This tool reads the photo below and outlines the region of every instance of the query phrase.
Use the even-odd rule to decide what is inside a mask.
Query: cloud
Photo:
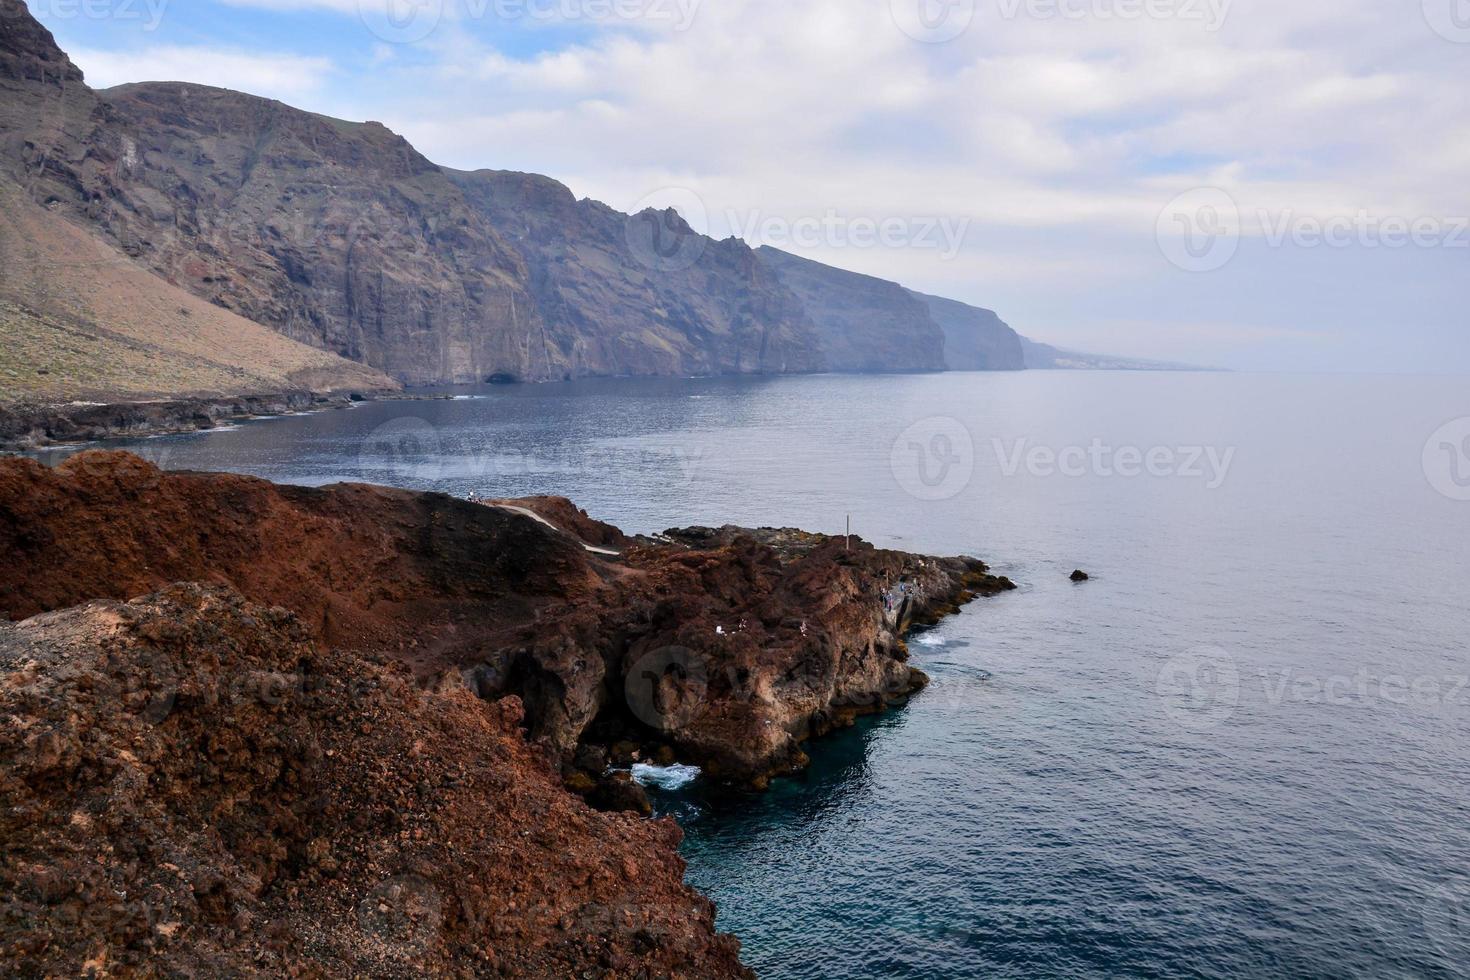
[[[1450,43],[1430,28],[1417,1],[1387,5],[1378,0],[1242,0],[1081,0],[980,2],[974,24],[947,44],[919,43],[898,27],[888,0],[522,0],[572,16],[507,18],[494,0],[446,0],[443,21],[418,44],[384,46],[357,20],[359,0],[226,0],[231,6],[272,11],[331,10],[352,18],[365,55],[338,80],[327,62],[199,48],[156,49],[136,56],[81,52],[77,59],[99,83],[171,75],[270,94],[338,115],[381,119],[442,164],[543,171],[623,209],[665,186],[688,187],[703,199],[715,233],[728,233],[727,212],[794,220],[836,212],[875,219],[944,216],[971,222],[971,240],[949,261],[929,250],[831,249],[815,257],[996,306],[1023,329],[1029,320],[1100,332],[1088,347],[1107,350],[1109,325],[1140,321],[1140,305],[1173,303],[1161,319],[1202,320],[1190,304],[1227,308],[1253,344],[1304,340],[1289,333],[1303,309],[1275,298],[1294,289],[1300,265],[1284,248],[1254,254],[1213,275],[1189,277],[1163,259],[1154,236],[1160,212],[1180,193],[1202,186],[1222,187],[1240,204],[1247,236],[1260,236],[1260,212],[1327,218],[1358,213],[1451,217],[1467,211],[1462,182],[1470,159],[1470,90],[1462,82],[1467,45]],[[1354,295],[1404,269],[1368,255],[1360,261],[1308,262],[1337,272]],[[1444,255],[1397,257],[1416,262],[1426,311],[1439,309],[1459,286],[1439,281]],[[1384,304],[1341,311],[1337,330],[1368,332],[1410,313]],[[645,19],[574,16],[597,3],[650,13]],[[1220,16],[1207,22],[1186,15],[1203,9]],[[1163,11],[1164,17],[1131,17],[1131,10]],[[1380,295],[1405,296],[1385,279]]]
[[[130,51],[110,51],[87,48],[74,49],[70,53],[74,62],[82,68],[90,85],[100,89],[135,81],[185,81],[239,90],[288,101],[312,94],[320,89],[333,67],[331,61],[325,58],[253,53],[207,46],[157,45]]]

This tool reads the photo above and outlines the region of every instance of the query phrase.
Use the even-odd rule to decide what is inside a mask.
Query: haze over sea
[[[884,547],[982,556],[1021,590],[974,604],[910,646],[935,683],[909,706],[812,745],[813,771],[762,796],[712,808],[697,784],[657,799],[686,824],[690,879],[719,902],[722,926],[742,937],[745,959],[764,977],[1465,976],[1470,969],[1470,602],[1470,421],[1463,377],[1038,373],[589,382],[454,390],[460,400],[370,403],[352,410],[246,424],[229,431],[141,441],[130,446],[170,469],[222,469],[310,485],[354,479],[468,495],[565,494],[598,517],[639,533],[696,523],[798,526],[839,533],[850,513],[854,532]],[[1074,567],[1093,573],[1091,583],[1070,583]]]

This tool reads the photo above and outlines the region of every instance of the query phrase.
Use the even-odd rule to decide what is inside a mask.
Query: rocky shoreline
[[[223,424],[264,417],[340,408],[374,397],[374,393],[294,391],[272,394],[95,403],[37,404],[0,404],[0,451],[26,451],[55,446],[207,430]]]
[[[694,528],[632,538],[557,497],[475,504],[439,495],[354,485],[306,489],[227,474],[165,473],[127,453],[83,451],[52,470],[28,459],[0,460],[0,610],[17,623],[0,630],[0,688],[13,722],[0,730],[4,886],[29,904],[0,920],[0,962],[74,973],[100,949],[123,964],[165,949],[208,971],[394,974],[420,963],[450,975],[741,976],[737,943],[714,932],[712,907],[683,884],[675,824],[641,819],[648,802],[624,769],[635,760],[698,764],[711,782],[746,792],[806,766],[801,743],[908,698],[926,679],[909,664],[904,631],[1014,586],[972,558],[934,558],[878,549],[864,541],[784,529]],[[150,903],[147,912],[76,918],[116,892]],[[343,928],[323,930],[307,911],[334,908]]]

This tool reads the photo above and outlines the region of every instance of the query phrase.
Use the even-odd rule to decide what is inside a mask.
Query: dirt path
[[[621,553],[615,550],[590,545],[556,525],[539,514],[527,508],[505,504],[490,503],[489,506],[528,517],[549,528],[573,538],[589,553],[612,557],[619,557]]]

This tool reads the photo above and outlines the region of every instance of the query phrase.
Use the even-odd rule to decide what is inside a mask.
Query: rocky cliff
[[[166,474],[129,454],[88,451],[52,469],[21,459],[0,462],[0,545],[12,559],[0,571],[0,612],[19,619],[97,598],[125,599],[180,581],[225,582],[250,600],[290,608],[317,640],[336,646],[390,651],[424,678],[466,685],[488,698],[516,695],[525,703],[529,730],[568,763],[588,740],[607,746],[628,739],[709,766],[718,779],[743,786],[801,766],[801,740],[908,695],[919,680],[908,667],[902,632],[913,622],[1010,587],[974,559],[924,558],[800,531],[688,530],[632,541],[556,498],[537,498],[514,507],[474,505],[441,495],[350,485],[311,490],[225,474]]]
[[[632,539],[556,497],[476,505],[439,495],[352,485],[306,489],[227,474],[165,473],[127,453],[84,451],[52,470],[25,458],[0,460],[0,611],[16,622],[0,633],[0,808],[0,882],[14,899],[0,914],[0,967],[41,975],[136,971],[153,956],[205,975],[458,975],[741,976],[734,941],[715,935],[711,906],[682,885],[675,826],[593,811],[564,786],[604,810],[647,809],[624,767],[637,758],[697,763],[718,783],[755,788],[805,765],[801,742],[911,696],[926,680],[908,662],[904,631],[1013,586],[973,558],[933,559],[793,530],[691,529]]]
[[[733,238],[718,242],[696,233],[674,210],[629,216],[592,200],[576,200],[570,190],[549,178],[519,173],[482,171],[451,174],[469,202],[526,261],[530,290],[548,330],[570,352],[567,373],[680,374],[798,373],[823,369],[829,362],[800,301],[746,245]]]
[[[249,603],[228,588],[178,585],[131,602],[98,602],[0,627],[0,891],[0,970],[9,976],[412,977],[746,977],[734,939],[716,934],[712,904],[684,884],[676,824],[593,810],[560,787],[556,771],[522,737],[519,703],[511,697],[490,705],[464,690],[424,691],[400,665],[322,646],[286,609]]]
[[[912,293],[928,307],[930,315],[945,334],[945,360],[947,369],[961,371],[1023,370],[1026,366],[1022,340],[995,312],[936,296]]]
[[[774,269],[781,282],[795,292],[817,326],[830,369],[840,371],[878,372],[889,371],[940,371],[945,369],[945,335],[923,301],[896,283],[834,268],[765,245],[759,251],[762,259]]]
[[[0,169],[40,204],[100,231],[112,245],[179,288],[296,340],[381,370],[405,383],[554,380],[591,375],[693,375],[819,371],[942,370],[944,334],[918,301],[894,284],[696,234],[674,211],[626,215],[573,194],[547,177],[490,171],[463,173],[437,167],[383,125],[335,120],[254,96],[197,85],[157,82],[95,92],[19,0],[0,0]]]

